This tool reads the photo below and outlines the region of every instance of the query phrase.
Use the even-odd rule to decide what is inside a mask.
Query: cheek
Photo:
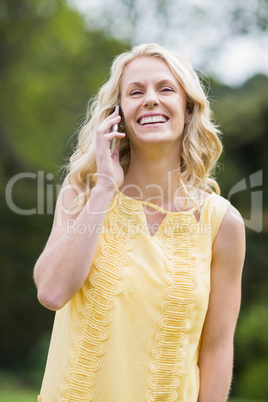
[[[132,140],[135,136],[135,127],[134,129],[133,124],[128,124],[130,123],[125,122],[125,131],[129,139]]]
[[[136,121],[136,108],[130,105],[122,105],[121,108],[123,118],[125,127],[129,129],[135,125]]]
[[[125,125],[126,125],[128,120],[129,120],[129,109],[126,105],[125,107],[124,103],[122,99],[120,106],[121,113],[123,117]]]

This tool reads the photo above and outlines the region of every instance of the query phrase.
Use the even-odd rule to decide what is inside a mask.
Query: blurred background
[[[43,308],[36,300],[36,291],[33,279],[33,267],[45,244],[51,228],[55,200],[62,180],[61,168],[70,155],[76,132],[84,117],[88,101],[107,77],[114,56],[140,42],[156,42],[182,53],[190,59],[207,88],[216,120],[223,133],[224,150],[217,173],[223,196],[229,199],[241,213],[245,221],[247,233],[247,252],[243,280],[242,306],[235,339],[235,364],[231,400],[237,402],[268,401],[268,274],[267,270],[268,220],[267,180],[268,92],[268,0],[222,0],[218,2],[211,0],[147,0],[71,0],[0,0],[0,180],[1,184],[0,281],[0,402],[32,402],[39,390],[44,369],[54,313]]]

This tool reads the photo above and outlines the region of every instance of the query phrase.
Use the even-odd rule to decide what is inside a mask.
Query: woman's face
[[[121,82],[121,107],[124,117],[127,134],[132,144],[141,145],[156,143],[168,143],[181,141],[185,123],[190,119],[190,113],[186,108],[186,95],[184,90],[164,61],[155,57],[143,57],[132,60],[127,66],[123,74]]]

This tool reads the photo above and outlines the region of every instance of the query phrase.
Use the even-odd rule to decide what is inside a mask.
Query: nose
[[[159,101],[156,93],[154,93],[156,92],[152,90],[147,92],[146,93],[145,98],[143,104],[144,107],[152,107],[157,106],[159,105]]]

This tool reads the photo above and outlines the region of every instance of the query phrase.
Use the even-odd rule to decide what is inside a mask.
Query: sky
[[[240,38],[228,44],[223,52],[219,55],[218,64],[214,68],[214,73],[225,83],[231,85],[239,85],[257,73],[262,73],[268,75],[268,40],[260,41],[262,43],[258,43],[250,38]],[[211,66],[211,72],[213,69]]]
[[[109,26],[113,36],[119,39],[131,38],[132,46],[144,42],[156,42],[161,45],[169,47],[183,54],[190,59],[195,68],[200,70],[207,75],[212,75],[225,84],[235,86],[241,84],[256,73],[268,74],[268,34],[264,35],[253,32],[245,36],[230,35],[233,29],[229,20],[230,4],[229,0],[222,0],[218,3],[213,0],[189,0],[185,2],[181,0],[169,0],[167,9],[162,12],[168,12],[168,25],[163,26],[163,18],[160,13],[155,13],[154,0],[135,0],[135,6],[139,13],[139,18],[134,18],[136,25],[135,31],[129,32],[130,26],[126,16],[126,9],[121,1],[111,0],[69,0],[70,4],[84,15],[90,27],[106,29],[107,22],[106,18],[110,18]],[[255,12],[256,0],[247,0],[247,9],[242,10],[244,18],[249,18],[250,14]],[[103,11],[107,12],[104,20]],[[235,0],[238,4],[240,0]]]

